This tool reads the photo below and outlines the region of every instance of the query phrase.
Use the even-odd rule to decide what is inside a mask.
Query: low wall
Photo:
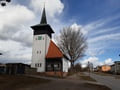
[[[46,75],[51,76],[62,77],[66,77],[67,76],[67,72],[61,72],[57,71],[59,72],[45,72]]]
[[[28,67],[26,68],[25,69],[25,74],[37,74],[37,71],[36,73],[37,69],[36,68],[32,68]]]

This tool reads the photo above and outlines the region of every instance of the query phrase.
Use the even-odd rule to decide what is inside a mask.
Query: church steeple
[[[44,6],[42,15],[40,24],[47,24],[46,12],[45,11],[45,6]]]
[[[34,31],[34,35],[47,34],[51,39],[52,37],[52,33],[54,33],[54,32],[50,25],[48,23],[47,25],[47,20],[46,16],[45,7],[43,9],[41,20],[39,24],[32,26],[31,27]]]

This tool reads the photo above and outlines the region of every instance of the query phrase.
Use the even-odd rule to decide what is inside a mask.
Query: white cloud
[[[78,25],[77,23],[73,23],[71,26],[71,28],[73,28],[75,30],[79,30],[80,29],[83,34],[86,35],[87,34],[87,30],[84,29],[82,25]]]
[[[101,65],[103,64],[101,63],[100,63],[98,58],[96,57],[89,57],[89,58],[82,61],[81,62],[81,63],[83,67],[87,66],[89,60],[90,63],[93,63],[94,66]]]
[[[82,61],[80,61],[82,65],[82,67],[86,67],[88,63],[88,61],[93,64],[94,67],[98,66],[99,64],[99,66],[102,65],[106,64],[107,65],[112,65],[113,64],[113,60],[110,58],[107,59],[103,61],[99,61],[101,60],[97,57],[91,56],[93,57],[90,57],[86,59],[85,59]]]
[[[120,40],[119,36],[120,38],[120,33],[115,33],[117,34],[109,34],[98,36],[94,38],[90,39],[89,40],[90,43],[101,41],[112,40]]]
[[[35,15],[34,12],[29,9],[25,6],[24,6],[17,4],[16,5],[10,4],[12,5],[8,5],[5,7],[0,7],[0,51],[4,54],[0,57],[0,61],[3,62],[20,62],[29,63],[31,59],[32,49],[31,51],[32,37],[32,30],[30,30],[30,22],[33,22],[33,19],[35,19]],[[28,47],[29,45],[30,47],[30,48]]]
[[[1,7],[0,10],[1,8],[0,12],[1,10],[0,15],[0,17],[3,17],[1,18],[0,19],[1,28],[0,29],[1,29],[7,25],[11,26],[15,26],[18,25],[18,26],[24,22],[24,23],[29,21],[33,19],[35,16],[33,12],[26,7],[25,6],[17,5],[10,5],[6,7]]]
[[[45,4],[45,6],[47,13],[50,13],[46,16],[51,17],[55,17],[53,16],[61,14],[64,8],[64,4],[60,1],[62,0],[31,0],[31,6],[36,12],[40,12],[44,6],[44,2]]]
[[[0,13],[0,17],[3,17],[1,18],[0,19],[0,39],[12,39],[12,36],[13,38],[15,34],[21,30],[22,30],[22,26],[26,25],[26,22],[28,25],[29,21],[33,20],[35,16],[33,12],[28,9],[27,7],[19,5],[11,5],[3,8],[2,6],[0,9],[2,9],[2,11]],[[22,36],[24,34],[23,32]]]
[[[3,63],[8,62],[30,62],[31,58],[32,51],[31,48],[23,47],[21,44],[14,41],[8,40],[7,42],[1,41],[0,42],[0,50],[1,50],[3,54],[4,55],[0,56],[0,62],[5,62]]]
[[[71,28],[75,29],[73,30],[77,30],[81,29],[82,26],[75,23],[74,22],[71,26]]]
[[[120,18],[120,14],[117,15],[111,16],[110,16],[106,18],[95,20],[97,21],[93,21],[85,25],[84,26],[83,28],[88,31],[95,31],[96,30],[97,32],[99,28],[103,27],[108,24],[112,21],[116,20]]]
[[[103,62],[107,65],[112,65],[113,63],[112,59],[110,58],[107,59]]]
[[[92,33],[92,35],[95,35],[107,33],[113,31],[115,31],[116,29],[116,31],[120,29],[120,26],[118,26],[110,28],[100,29],[96,32]]]
[[[97,29],[105,25],[106,24],[105,20],[99,19],[101,20],[94,21],[87,24],[82,27],[84,31],[85,30],[86,30],[86,34],[87,34],[92,31]]]

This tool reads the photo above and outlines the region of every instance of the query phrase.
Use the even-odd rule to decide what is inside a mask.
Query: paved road
[[[113,90],[120,90],[120,79],[116,79],[112,76],[103,76],[96,74],[91,73],[90,76],[93,78],[97,81],[101,83],[102,84],[107,86]],[[88,73],[84,73],[87,74],[88,76]]]

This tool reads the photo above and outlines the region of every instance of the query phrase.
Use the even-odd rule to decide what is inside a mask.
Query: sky
[[[94,66],[106,64],[110,65],[114,63],[114,61],[120,61],[120,56],[119,58],[120,50],[120,0],[11,0],[11,3],[8,3],[6,7],[1,7],[0,5],[0,52],[4,54],[0,56],[0,63],[16,62],[20,62],[29,64],[31,63],[32,49],[32,44],[33,32],[30,26],[40,23],[41,13],[45,2],[45,4],[46,10],[48,23],[49,23],[55,32],[54,36],[58,36],[59,35],[59,31],[64,27],[70,26],[74,28],[76,30],[80,29],[81,31],[87,39],[88,47],[85,54],[86,56],[77,61],[82,64],[83,68],[88,62],[89,61],[94,64]]]

